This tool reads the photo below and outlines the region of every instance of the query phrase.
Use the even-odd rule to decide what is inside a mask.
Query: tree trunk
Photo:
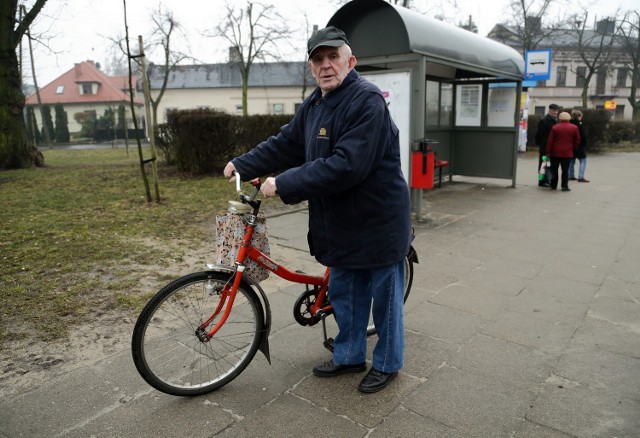
[[[21,79],[16,49],[18,41],[14,41],[15,35],[13,31],[16,17],[16,8],[14,2],[2,1],[0,5],[0,168],[23,168],[35,165],[45,165],[42,156],[28,138],[23,112],[25,103],[25,97],[21,89]]]
[[[248,86],[249,70],[249,66],[245,66],[242,72],[242,112],[243,116],[248,116]]]

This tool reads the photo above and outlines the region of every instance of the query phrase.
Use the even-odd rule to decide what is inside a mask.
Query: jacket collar
[[[323,97],[320,87],[317,87],[314,93],[314,100],[319,99],[323,99],[326,103],[332,107],[336,107],[346,94],[354,83],[358,80],[359,76],[355,69],[352,69],[345,78],[340,86],[334,90],[328,93]]]

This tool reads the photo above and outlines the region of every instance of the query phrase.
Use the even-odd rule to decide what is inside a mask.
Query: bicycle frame
[[[248,258],[254,261],[274,274],[290,282],[314,287],[317,292],[317,298],[310,308],[310,312],[314,317],[329,314],[332,309],[331,305],[322,305],[327,292],[330,269],[326,267],[324,275],[319,276],[296,272],[290,270],[270,258],[250,243],[255,229],[260,201],[253,201],[259,189],[259,181],[254,180],[253,184],[257,192],[249,198],[241,194],[240,199],[253,207],[253,212],[244,219],[245,229],[235,262],[235,271],[232,285],[227,284],[221,292],[223,296],[214,312],[197,328],[200,333],[224,310],[220,320],[208,331],[204,335],[210,339],[223,326],[232,310],[235,295],[244,276],[245,263]],[[267,301],[266,296],[262,298]]]

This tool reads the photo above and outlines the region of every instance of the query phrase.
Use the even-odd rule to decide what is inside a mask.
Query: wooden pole
[[[152,174],[154,179],[154,183],[156,202],[160,202],[159,188],[158,185],[157,162],[155,148],[155,129],[151,115],[150,106],[151,108],[150,90],[148,80],[142,35],[138,35],[139,47],[139,52],[142,72],[145,108],[147,123],[147,127],[151,153]]]

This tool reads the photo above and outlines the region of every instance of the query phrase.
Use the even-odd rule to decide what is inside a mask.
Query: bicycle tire
[[[176,396],[196,396],[216,390],[234,380],[249,364],[257,352],[264,330],[264,312],[257,294],[245,281],[241,282],[230,314],[226,322],[214,336],[206,342],[200,340],[195,329],[213,312],[220,300],[220,294],[207,292],[204,286],[215,285],[220,286],[231,280],[232,274],[217,272],[199,272],[182,277],[163,287],[144,307],[136,322],[132,337],[132,353],[135,366],[145,381],[159,391]],[[209,328],[218,321],[218,316]]]
[[[406,302],[410,293],[413,280],[414,269],[413,265],[413,261],[407,256],[404,260],[405,285],[403,303],[407,303]],[[371,336],[377,333],[374,325],[370,324],[367,328],[367,336]]]

